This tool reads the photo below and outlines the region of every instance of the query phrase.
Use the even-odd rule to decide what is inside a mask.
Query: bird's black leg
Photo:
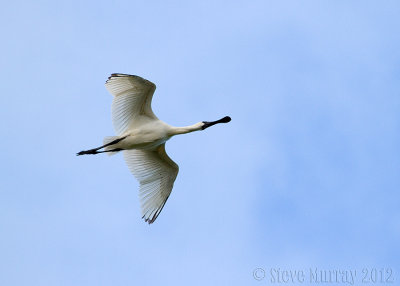
[[[82,155],[95,154],[99,153],[97,150],[99,149],[91,149],[89,150],[81,151],[76,154],[78,156]]]
[[[97,153],[101,153],[112,152],[116,152],[124,150],[125,149],[119,148],[117,148],[115,149],[103,151],[97,151]]]
[[[92,149],[78,152],[76,155],[78,156],[83,155],[96,154],[100,153],[109,152],[121,151],[122,149],[117,148],[117,149],[106,151],[98,151],[98,150],[111,145],[116,144],[126,138],[126,135],[125,137],[119,138],[97,148]]]

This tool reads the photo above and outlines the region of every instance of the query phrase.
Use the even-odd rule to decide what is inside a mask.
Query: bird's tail
[[[120,138],[119,136],[106,136],[103,141],[103,145],[105,145],[111,143],[111,142],[116,140]],[[106,151],[108,151],[107,153],[109,156],[114,155],[118,153],[118,151],[112,152],[108,152],[111,150],[115,149],[115,146],[111,145],[104,147],[105,152]]]

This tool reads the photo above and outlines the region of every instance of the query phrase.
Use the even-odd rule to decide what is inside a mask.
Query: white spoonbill
[[[112,74],[107,80],[105,85],[108,91],[113,95],[112,112],[112,119],[115,131],[119,136],[110,136],[105,138],[102,146],[77,153],[78,156],[108,152],[109,156],[122,150],[128,167],[140,184],[139,193],[143,218],[150,224],[155,221],[165,204],[172,190],[179,168],[177,164],[168,156],[165,150],[165,142],[175,135],[188,133],[205,129],[216,124],[228,122],[232,119],[228,116],[216,121],[203,121],[186,127],[173,127],[158,119],[152,110],[151,105],[153,94],[156,88],[155,84],[138,76],[123,74]],[[102,152],[98,150],[105,148]]]

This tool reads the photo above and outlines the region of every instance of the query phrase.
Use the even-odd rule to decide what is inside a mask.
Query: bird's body
[[[125,150],[134,149],[140,149],[151,150],[164,143],[171,138],[170,126],[160,120],[153,120],[155,121],[148,122],[144,124],[140,127],[135,128],[124,133],[121,137],[125,137],[125,139],[117,143],[106,148],[106,150],[110,150],[114,148],[120,148]]]
[[[151,100],[156,87],[153,83],[137,76],[122,74],[112,74],[106,82],[106,87],[114,97],[112,108],[113,125],[118,135],[105,137],[103,145],[97,148],[79,152],[77,155],[97,154],[106,152],[111,155],[123,150],[125,159],[130,170],[140,183],[140,194],[143,218],[150,224],[157,218],[170,194],[179,169],[178,165],[169,158],[165,151],[165,142],[174,136],[204,129],[218,123],[225,123],[230,121],[230,117],[225,117],[217,121],[209,122],[200,122],[186,127],[173,127],[157,118],[151,108]],[[105,148],[102,152],[98,150]]]

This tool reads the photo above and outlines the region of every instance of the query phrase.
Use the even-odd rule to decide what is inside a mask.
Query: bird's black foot
[[[81,151],[76,154],[78,156],[83,155],[96,154],[100,153],[96,150],[98,149],[89,149],[91,150]]]

